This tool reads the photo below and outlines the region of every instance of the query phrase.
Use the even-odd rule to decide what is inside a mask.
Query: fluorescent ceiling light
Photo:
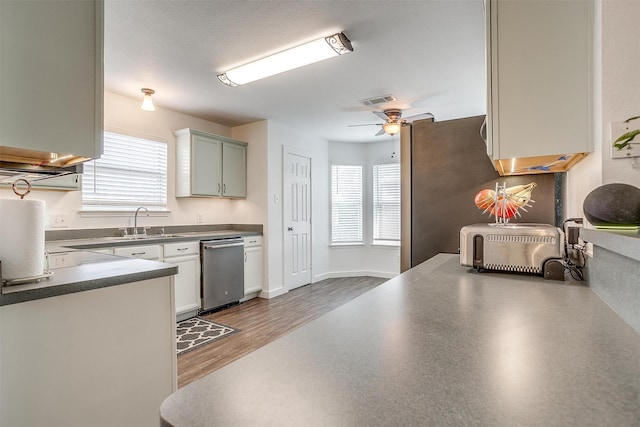
[[[342,33],[337,33],[293,48],[255,61],[230,70],[217,76],[220,81],[229,86],[237,86],[277,74],[332,57],[341,55],[353,51],[353,48],[348,38]]]

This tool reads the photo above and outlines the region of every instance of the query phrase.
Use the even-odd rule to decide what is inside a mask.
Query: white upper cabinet
[[[191,195],[200,196],[221,196],[222,187],[222,142],[214,139],[194,134],[191,139],[191,150],[190,155],[192,168],[190,177],[191,189]],[[185,192],[181,192],[180,196],[189,195]]]
[[[546,0],[486,0],[487,12],[487,69],[488,85],[487,150],[491,159],[512,162],[512,158],[535,158],[523,165],[531,167],[542,167],[536,171],[548,171],[545,166],[558,167],[560,157],[570,153],[568,163],[562,167],[569,167],[593,149],[591,126],[592,121],[593,5],[593,0],[566,1]]]
[[[218,197],[241,198],[246,197],[246,157],[247,143],[237,141],[224,137],[191,129],[183,129],[175,132],[176,140],[176,197]]]
[[[223,174],[223,196],[228,197],[234,197],[241,198],[246,197],[246,181],[247,177],[246,160],[246,152],[247,148],[246,144],[230,143],[231,142],[223,143],[223,166],[222,170]]]
[[[80,0],[76,1],[0,1],[0,112],[0,146],[93,158],[99,157],[102,151],[103,107],[103,2],[99,0]]]

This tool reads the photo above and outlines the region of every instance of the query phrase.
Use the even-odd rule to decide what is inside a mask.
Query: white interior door
[[[311,283],[311,159],[303,155],[285,151],[284,158],[284,195],[283,199],[284,219],[284,257],[285,279],[287,289],[290,290]]]

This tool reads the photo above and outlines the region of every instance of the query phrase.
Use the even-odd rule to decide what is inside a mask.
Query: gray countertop
[[[53,275],[46,279],[35,283],[19,284],[8,286],[2,286],[0,294],[0,306],[84,291],[177,274],[178,268],[173,265],[155,261],[130,258],[104,254],[93,253],[90,249],[158,244],[240,236],[261,235],[261,227],[253,226],[239,226],[244,230],[228,229],[218,226],[205,226],[210,228],[183,226],[165,227],[171,231],[171,235],[152,235],[142,238],[134,239],[107,235],[118,230],[116,229],[67,230],[49,233],[56,238],[46,242],[46,250],[53,254],[68,253],[73,264],[67,267],[52,269]],[[82,237],[88,235],[93,237]]]
[[[74,263],[68,267],[52,269],[53,275],[47,279],[34,283],[19,284],[8,286],[3,286],[0,295],[0,306],[13,304],[62,295],[129,283],[177,274],[178,270],[176,266],[160,262],[102,254],[85,251],[73,251],[69,253]]]
[[[190,241],[230,237],[259,235],[260,233],[249,231],[223,230],[218,230],[214,231],[192,232],[186,232],[168,235],[151,235],[134,239],[130,237],[101,237],[48,241],[47,246],[47,250],[82,249],[89,249],[143,245]]]
[[[580,237],[585,241],[632,259],[636,261],[640,261],[640,230],[602,230],[596,229],[580,228]]]
[[[262,348],[175,392],[163,402],[160,410],[162,423],[177,426],[211,426],[276,425],[280,426],[465,425],[599,425],[640,425],[640,337],[586,286],[545,280],[540,278],[498,273],[479,273],[459,265],[459,256],[441,254]]]

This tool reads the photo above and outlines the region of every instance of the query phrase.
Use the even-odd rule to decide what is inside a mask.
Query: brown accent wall
[[[410,160],[403,157],[402,165],[410,164],[410,216],[403,215],[404,232],[408,233],[406,221],[410,221],[410,242],[403,241],[402,266],[406,267],[410,247],[410,266],[414,266],[439,253],[459,253],[459,229],[468,224],[495,222],[474,205],[474,195],[484,188],[494,189],[496,182],[510,186],[535,182],[537,186],[532,193],[533,206],[512,222],[555,224],[556,188],[554,173],[507,177],[500,177],[486,153],[485,144],[479,132],[484,116],[466,118],[439,122],[427,120],[414,122],[411,130],[410,147]]]

